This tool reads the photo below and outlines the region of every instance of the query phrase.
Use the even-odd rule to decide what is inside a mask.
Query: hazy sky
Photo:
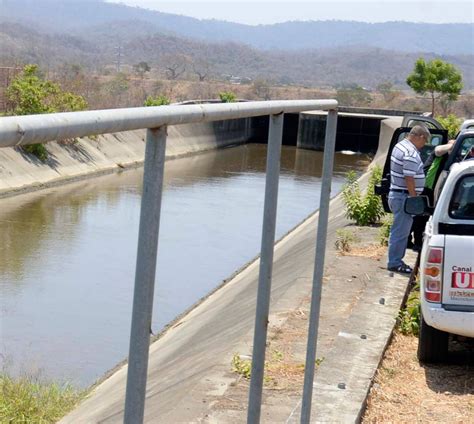
[[[413,1],[405,0],[367,0],[363,1],[353,0],[338,1],[318,0],[294,1],[296,2],[263,0],[258,1],[246,0],[237,1],[227,0],[213,0],[209,1],[189,0],[162,1],[158,0],[106,0],[110,2],[119,3],[204,19],[216,19],[249,24],[268,24],[293,20],[351,20],[369,22],[381,22],[399,20],[414,22],[444,23],[451,22],[473,22],[474,0],[454,1],[446,0],[442,1],[424,0]]]

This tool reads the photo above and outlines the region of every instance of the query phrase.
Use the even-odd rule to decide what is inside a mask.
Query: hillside
[[[232,43],[211,43],[159,33],[143,36],[135,29],[144,27],[141,22],[126,21],[105,27],[101,26],[90,27],[82,36],[47,33],[14,23],[3,22],[0,28],[0,65],[9,66],[14,63],[37,63],[43,68],[56,67],[64,63],[79,64],[90,71],[104,72],[106,68],[115,68],[118,41],[121,40],[122,66],[130,68],[140,62],[147,62],[155,71],[164,75],[167,67],[178,66],[187,69],[182,78],[197,79],[195,71],[207,73],[207,78],[222,79],[224,75],[235,75],[256,79],[264,79],[280,84],[293,84],[327,87],[355,84],[374,89],[380,82],[389,81],[401,88],[406,87],[405,79],[420,53],[406,53],[363,46],[346,47],[335,49],[317,49],[301,51],[262,51],[242,44]],[[474,61],[472,55],[444,56],[425,54],[426,59],[440,57],[456,65],[462,70],[466,88],[474,88]]]
[[[214,20],[202,20],[113,3],[106,3],[100,0],[0,0],[0,19],[29,24],[47,31],[64,32],[77,35],[82,33],[91,26],[110,26],[121,21],[141,21],[145,25],[135,28],[135,35],[145,36],[160,32],[213,42],[226,42],[230,41],[246,44],[258,49],[273,50],[325,49],[343,46],[360,46],[407,52],[419,52],[454,55],[463,54],[473,54],[474,24],[434,24],[399,22],[393,22],[372,24],[359,22],[325,21],[299,22],[289,22],[271,25],[263,25],[253,26]],[[244,7],[251,7],[250,3]]]

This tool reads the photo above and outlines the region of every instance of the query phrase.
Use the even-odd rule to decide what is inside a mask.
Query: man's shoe
[[[403,274],[411,274],[413,271],[413,269],[408,265],[404,263],[401,263],[403,264],[393,267],[387,267],[388,271],[395,272]]]

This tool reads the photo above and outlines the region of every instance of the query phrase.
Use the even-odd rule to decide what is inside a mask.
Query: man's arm
[[[436,146],[434,150],[436,156],[439,157],[444,155],[447,153],[451,153],[452,150],[455,142],[455,140],[449,140],[447,144]]]
[[[404,177],[407,188],[408,191],[410,196],[416,196],[417,194],[415,188],[415,180],[413,176],[406,176]]]

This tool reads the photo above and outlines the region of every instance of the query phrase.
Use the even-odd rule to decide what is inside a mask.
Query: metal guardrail
[[[146,389],[150,336],[156,268],[167,133],[167,126],[189,123],[206,122],[266,115],[270,115],[264,207],[259,276],[247,421],[252,424],[260,422],[261,405],[272,273],[281,149],[284,113],[294,113],[313,110],[328,110],[324,155],[323,170],[311,307],[301,418],[301,423],[308,423],[310,419],[313,381],[326,239],[337,122],[337,100],[293,100],[218,104],[180,105],[105,110],[39,115],[6,117],[0,118],[0,147],[7,147],[147,128],[143,187],[136,268],[125,405],[124,424],[143,423]]]

